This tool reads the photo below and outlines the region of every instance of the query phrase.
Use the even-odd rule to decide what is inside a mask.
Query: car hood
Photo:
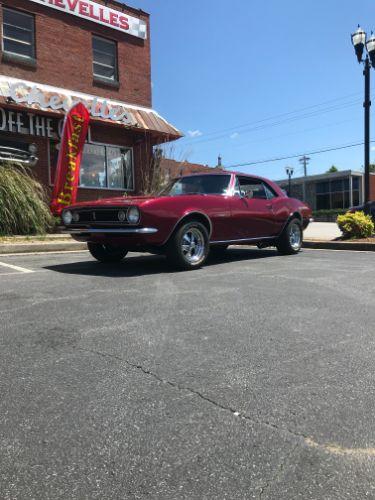
[[[97,200],[95,201],[89,201],[77,203],[67,208],[71,209],[88,208],[94,207],[99,208],[119,207],[123,206],[125,207],[133,205],[140,206],[148,201],[153,200],[157,198],[157,196],[138,196],[130,197],[126,196],[127,197],[115,197]]]

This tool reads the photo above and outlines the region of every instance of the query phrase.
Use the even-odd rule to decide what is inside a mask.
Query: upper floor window
[[[28,59],[35,59],[35,29],[34,16],[20,11],[4,8],[3,11],[3,51],[6,53]]]
[[[95,36],[93,36],[93,74],[95,78],[114,82],[118,81],[117,43],[116,42]]]

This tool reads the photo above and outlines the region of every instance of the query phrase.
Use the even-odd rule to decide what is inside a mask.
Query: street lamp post
[[[285,167],[286,172],[288,176],[288,192],[289,198],[291,195],[291,178],[294,172],[294,168],[292,167],[286,166],[288,167]]]
[[[364,152],[365,174],[365,203],[370,202],[370,109],[371,105],[370,92],[370,70],[371,66],[375,69],[375,37],[372,32],[368,40],[365,32],[359,26],[356,32],[352,34],[352,41],[359,64],[360,63],[364,63],[364,69],[363,74],[365,78],[364,114]],[[363,54],[365,47],[367,52],[365,57],[363,60]]]

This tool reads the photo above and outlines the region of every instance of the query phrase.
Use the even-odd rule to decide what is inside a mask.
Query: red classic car
[[[199,267],[204,263],[210,252],[222,252],[231,244],[256,244],[260,247],[276,246],[281,254],[294,254],[301,250],[303,231],[309,223],[311,212],[310,208],[299,200],[290,198],[274,183],[263,178],[242,174],[216,170],[212,173],[186,176],[175,179],[157,196],[112,198],[76,204],[63,210],[62,217],[65,228],[76,240],[86,241],[93,257],[102,262],[116,262],[122,260],[129,251],[135,251],[166,254],[169,260],[179,268],[190,269]]]

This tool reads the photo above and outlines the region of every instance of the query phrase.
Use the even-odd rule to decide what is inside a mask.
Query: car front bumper
[[[148,235],[157,233],[159,229],[147,227],[142,227],[140,228],[64,228],[62,233],[67,233],[73,235],[81,236],[100,235],[117,235],[124,236],[132,234],[143,235]]]
[[[69,234],[77,241],[84,242],[113,243],[113,244],[129,248],[135,246],[158,244],[159,240],[158,229],[153,227],[130,227],[122,228],[108,227],[104,228],[80,227],[63,227],[62,233]]]

